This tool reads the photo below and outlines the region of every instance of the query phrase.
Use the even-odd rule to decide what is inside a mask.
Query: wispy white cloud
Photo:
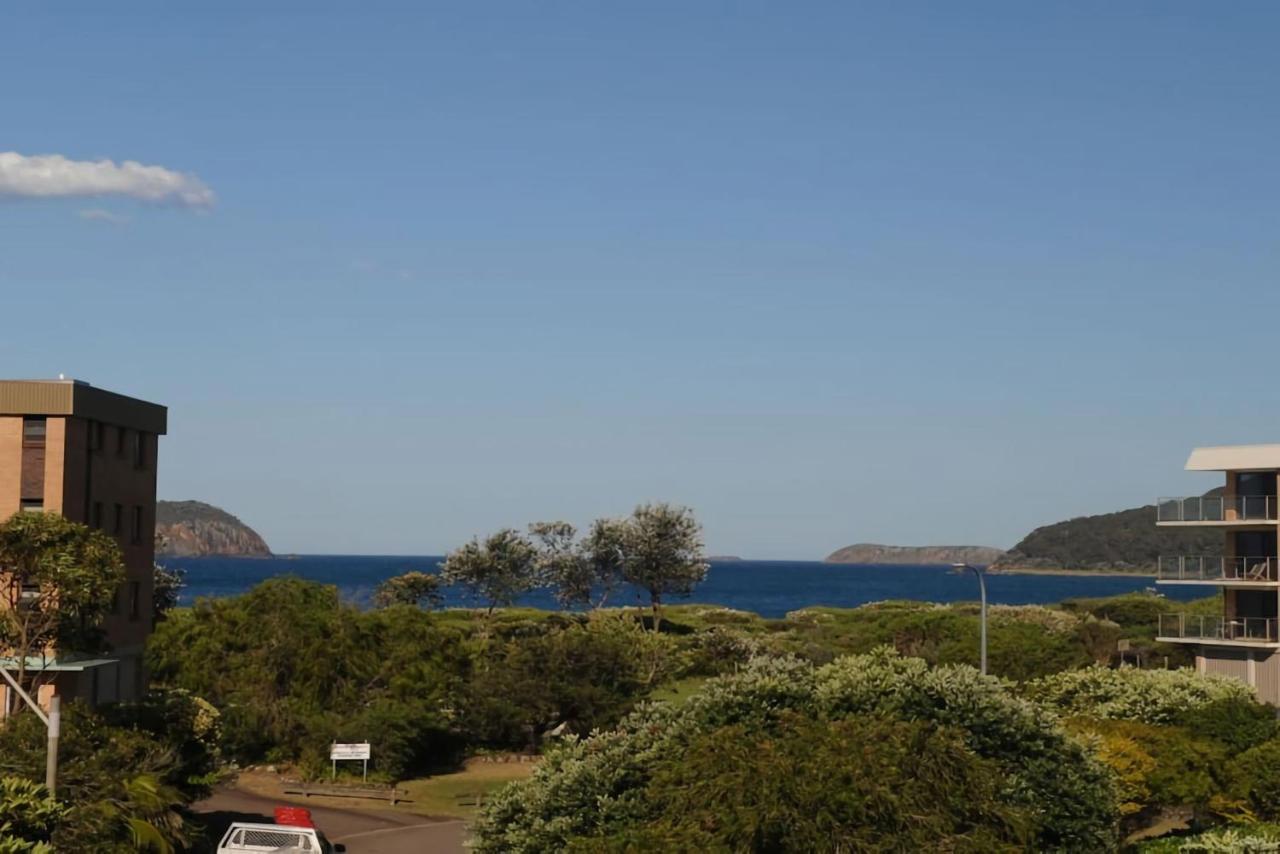
[[[151,202],[174,202],[191,208],[208,208],[216,200],[213,191],[195,175],[171,170],[161,166],[140,164],[134,161],[117,162],[109,160],[85,161],[72,160],[60,155],[23,155],[17,152],[0,152],[0,195],[34,198],[120,195]]]
[[[114,225],[126,225],[130,220],[127,216],[103,209],[98,208],[80,210],[77,215],[83,219],[93,221],[98,221]]]

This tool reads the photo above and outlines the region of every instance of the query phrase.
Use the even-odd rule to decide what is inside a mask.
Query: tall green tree
[[[654,632],[660,630],[662,614],[661,607],[664,597],[671,595],[687,595],[704,580],[709,568],[703,550],[702,530],[691,509],[662,503],[640,505],[618,528],[622,573],[625,580],[648,593],[652,611]]]
[[[482,540],[477,538],[446,556],[441,568],[441,578],[447,584],[455,584],[466,588],[472,595],[485,603],[487,614],[491,615],[495,607],[512,605],[518,597],[539,586],[541,579],[538,549],[529,539],[514,529],[503,529]]]
[[[88,652],[101,648],[103,638],[98,624],[109,611],[125,574],[121,551],[115,541],[107,535],[53,513],[19,513],[0,524],[0,638],[0,652],[15,659],[18,682],[34,685],[44,680],[41,670],[30,671],[28,659],[43,659],[48,650]]]

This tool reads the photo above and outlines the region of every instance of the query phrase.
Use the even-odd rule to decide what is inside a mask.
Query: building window
[[[127,431],[125,427],[121,426],[117,428],[116,435],[116,452],[117,456],[124,456],[126,449],[126,437]]]
[[[138,620],[140,616],[140,582],[136,581],[130,581],[128,587],[129,605],[128,610],[129,620],[134,621]]]
[[[23,418],[23,448],[44,448],[46,443],[47,419],[42,416],[28,416]]]
[[[105,426],[103,422],[99,421],[91,421],[89,428],[89,449],[92,451],[101,451],[104,445],[105,431]]]
[[[104,525],[104,507],[102,501],[94,501],[92,507],[92,514],[91,521],[92,527],[101,530]]]
[[[140,505],[133,508],[132,523],[130,537],[132,544],[137,545],[142,544],[143,518],[143,509]]]
[[[122,533],[124,522],[124,512],[123,505],[116,502],[113,506],[113,522],[112,533],[118,536]]]
[[[28,512],[43,512],[44,508],[42,499],[22,499],[20,503],[20,510]]]
[[[120,612],[120,604],[122,589],[118,588],[112,594],[109,611],[109,615],[118,616]]]
[[[147,434],[141,431],[136,431],[133,438],[132,447],[133,466],[138,469],[142,469],[146,467],[147,461]]]

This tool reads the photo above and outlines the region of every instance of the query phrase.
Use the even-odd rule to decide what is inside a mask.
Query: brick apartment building
[[[127,576],[103,625],[110,652],[100,656],[54,655],[45,669],[57,674],[39,693],[42,704],[55,692],[66,700],[81,699],[94,704],[139,697],[147,682],[140,654],[152,627],[152,597],[158,437],[167,431],[167,408],[97,388],[76,380],[0,381],[0,520],[19,512],[56,512],[71,520],[93,526],[115,537],[123,552]],[[0,680],[0,717],[20,702]]]

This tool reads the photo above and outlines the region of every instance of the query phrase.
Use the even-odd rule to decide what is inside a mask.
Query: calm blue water
[[[794,561],[714,562],[706,580],[688,601],[716,604],[775,617],[811,605],[849,607],[886,599],[913,599],[939,602],[977,601],[977,582],[971,575],[956,575],[946,566],[839,565]],[[187,570],[184,605],[200,596],[236,596],[268,577],[289,574],[337,586],[343,598],[358,604],[367,604],[378,582],[410,570],[434,571],[440,557],[338,556],[300,556],[296,558],[164,558],[162,564]],[[996,575],[988,577],[989,600],[996,604],[1049,604],[1073,597],[1112,595],[1141,590],[1155,583],[1151,576]],[[1209,594],[1208,588],[1174,587],[1161,590],[1171,599],[1193,599]],[[521,604],[549,608],[557,607],[550,591],[537,591],[521,599]],[[608,604],[625,605],[637,603],[634,590],[618,591]],[[459,592],[448,591],[447,605],[472,605]]]

